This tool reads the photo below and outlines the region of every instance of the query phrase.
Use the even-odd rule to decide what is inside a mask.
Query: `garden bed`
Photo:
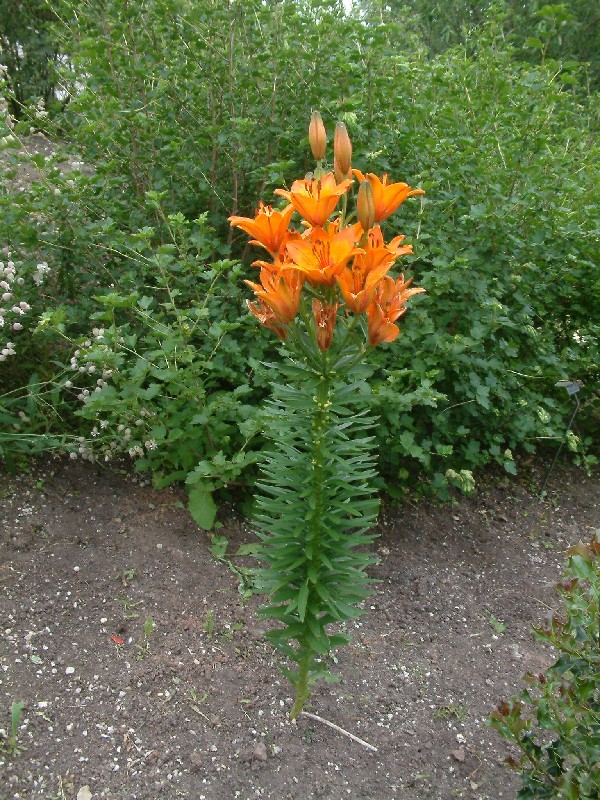
[[[373,744],[376,753],[306,716],[290,724],[291,689],[279,672],[279,658],[263,637],[264,625],[255,613],[259,598],[244,599],[238,588],[241,577],[224,561],[213,560],[209,536],[197,528],[183,506],[185,495],[176,489],[156,490],[139,479],[93,465],[63,460],[39,463],[28,476],[3,476],[0,519],[2,622],[0,727],[9,732],[11,703],[24,700],[16,752],[0,749],[0,798],[74,798],[227,800],[231,798],[397,800],[468,798],[494,800],[515,798],[518,782],[503,762],[510,750],[485,721],[497,702],[515,692],[524,671],[541,671],[553,660],[551,652],[532,640],[529,628],[558,604],[552,587],[562,571],[566,547],[588,538],[600,525],[600,478],[569,468],[554,472],[545,501],[534,494],[544,476],[543,468],[518,481],[494,483],[450,506],[423,502],[383,510],[377,548],[381,561],[372,573],[378,580],[366,615],[350,626],[354,644],[337,652],[340,683],[317,687],[308,709]],[[247,557],[235,557],[238,546],[255,541],[249,525],[224,507],[218,534],[229,539],[227,556],[238,570],[251,565]]]

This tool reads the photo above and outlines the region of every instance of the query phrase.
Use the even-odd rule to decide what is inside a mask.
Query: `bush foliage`
[[[560,656],[544,674],[525,676],[530,688],[522,690],[518,696],[509,702],[503,701],[492,715],[491,722],[501,735],[518,746],[521,752],[518,760],[511,757],[508,763],[521,774],[522,785],[517,797],[521,800],[594,800],[600,797],[600,632],[598,624],[600,617],[600,532],[588,545],[580,544],[570,549],[567,572],[564,579],[558,586],[562,607],[558,613],[553,614],[545,627],[534,630],[536,638],[556,649]]]
[[[571,402],[554,383],[566,377],[584,382],[579,428],[569,442],[580,458],[589,458],[597,410],[600,275],[598,265],[599,157],[597,95],[589,94],[579,64],[554,60],[556,30],[547,25],[548,47],[536,57],[511,44],[503,12],[489,12],[475,29],[466,28],[452,47],[433,48],[405,11],[394,15],[366,2],[350,15],[334,0],[300,2],[150,0],[63,1],[52,4],[57,21],[52,32],[64,54],[60,87],[70,98],[63,113],[49,120],[40,104],[32,104],[12,130],[7,117],[2,143],[7,170],[0,196],[0,241],[23,274],[28,324],[5,339],[15,346],[0,365],[3,456],[51,445],[105,457],[123,448],[166,481],[188,476],[204,499],[226,482],[252,480],[252,452],[262,446],[259,411],[270,377],[262,366],[267,339],[244,311],[241,275],[251,276],[249,248],[225,224],[230,213],[251,214],[257,195],[271,202],[273,188],[300,175],[310,166],[306,127],[312,108],[320,108],[329,130],[338,118],[345,122],[353,139],[355,168],[377,163],[394,178],[426,189],[427,195],[389,220],[389,230],[405,232],[415,251],[408,268],[429,295],[415,300],[402,345],[375,353],[374,399],[381,464],[389,491],[402,495],[407,481],[423,480],[442,494],[449,484],[472,486],[471,472],[493,461],[513,473],[518,454],[562,439]],[[27,156],[19,146],[32,128],[55,134],[71,156]],[[24,165],[33,175],[25,192],[17,188]],[[298,142],[305,144],[306,160],[298,159]],[[48,268],[38,284],[39,264]]]

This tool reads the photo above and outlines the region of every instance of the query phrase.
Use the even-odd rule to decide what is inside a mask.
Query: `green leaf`
[[[93,299],[104,305],[115,308],[135,307],[138,297],[136,293],[124,296],[114,292],[104,295],[96,295]]]
[[[213,535],[211,537],[211,551],[213,555],[216,559],[223,559],[225,555],[228,548],[229,542],[227,538],[223,536]]]
[[[189,495],[188,508],[193,518],[198,525],[205,530],[211,530],[213,526],[217,513],[217,507],[213,499],[211,492],[205,489],[200,485],[197,485],[189,490]]]
[[[306,614],[306,609],[309,591],[308,588],[308,581],[305,581],[300,588],[298,595],[297,605],[298,607],[298,615],[303,622]]]

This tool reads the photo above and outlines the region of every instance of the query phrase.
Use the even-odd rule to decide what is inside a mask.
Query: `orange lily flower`
[[[267,306],[272,311],[277,322],[287,324],[294,319],[298,311],[304,277],[301,273],[294,271],[279,272],[273,269],[262,268],[260,275],[260,285],[246,279],[245,283],[250,286],[263,305]]]
[[[280,339],[285,340],[287,337],[287,331],[285,327],[277,322],[274,312],[261,300],[254,303],[246,299],[246,304],[251,312],[259,321],[263,325],[276,334]]]
[[[304,180],[295,180],[290,191],[276,189],[274,193],[287,199],[303,218],[313,226],[322,227],[334,210],[340,198],[348,189],[352,183],[352,179],[344,180],[338,185],[333,173],[327,173],[321,179]]]
[[[303,235],[296,231],[286,231],[278,252],[273,257],[273,262],[262,260],[256,260],[250,265],[266,269],[272,273],[278,273],[290,263],[287,254],[287,246],[289,242],[303,239]]]
[[[382,342],[393,342],[399,334],[399,327],[393,323],[406,312],[405,303],[412,295],[424,292],[423,288],[409,288],[412,278],[405,282],[403,274],[395,280],[388,276],[382,278],[376,289],[373,302],[368,306],[367,311],[370,344],[374,346]]]
[[[324,351],[328,349],[332,343],[338,307],[338,302],[332,305],[321,301],[317,299],[313,299],[312,306],[317,332],[317,343],[320,350]]]
[[[400,245],[405,237],[401,236],[395,237],[386,247],[380,227],[376,226],[369,231],[364,253],[356,255],[352,267],[345,267],[341,274],[335,277],[347,306],[356,314],[364,313],[373,299],[376,287],[380,280],[388,271],[399,256],[413,253],[412,245]]]
[[[263,247],[275,256],[280,249],[286,238],[291,217],[294,211],[293,205],[289,205],[282,211],[274,210],[271,206],[263,204],[261,200],[255,219],[236,216],[229,217],[229,221],[232,227],[239,227],[254,238],[249,242]]]
[[[398,257],[413,253],[413,249],[412,245],[401,245],[406,237],[403,235],[396,236],[385,246],[383,235],[380,226],[375,226],[368,231],[367,240],[364,246],[364,254],[360,255],[356,257],[361,263],[370,270],[377,268],[381,264],[386,263],[390,267],[395,262]]]
[[[386,263],[380,264],[376,269],[369,270],[355,259],[352,267],[346,267],[342,274],[335,277],[344,300],[349,309],[357,314],[364,313],[372,302],[378,282],[387,272],[390,266]]]
[[[385,219],[389,216],[409,197],[415,195],[421,195],[426,194],[422,189],[412,189],[407,183],[397,183],[389,184],[387,174],[384,174],[382,179],[372,173],[365,175],[357,169],[353,169],[352,172],[360,181],[368,180],[371,186],[375,205],[375,222],[379,222]]]
[[[354,245],[360,233],[360,226],[356,225],[346,227],[339,231],[339,225],[332,223],[327,231],[318,227],[311,228],[304,237],[298,240],[288,242],[287,251],[290,262],[282,268],[288,270],[301,271],[313,285],[318,284],[330,286],[335,285],[335,277],[341,273],[352,256],[365,252]]]

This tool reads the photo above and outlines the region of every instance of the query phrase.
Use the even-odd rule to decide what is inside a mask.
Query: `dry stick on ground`
[[[328,720],[306,711],[301,711],[301,714],[326,725],[348,737],[374,752],[378,752],[378,749],[364,740],[349,732]]]

